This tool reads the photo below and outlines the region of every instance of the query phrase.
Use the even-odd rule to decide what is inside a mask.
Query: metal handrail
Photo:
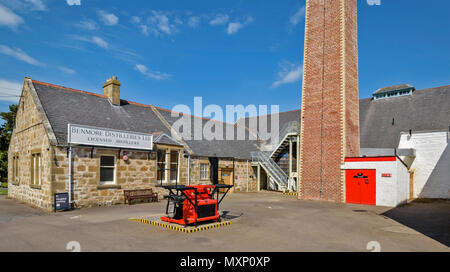
[[[268,142],[267,145],[271,145],[272,149],[272,150],[278,146],[284,139],[288,134],[298,134],[300,131],[300,123],[297,121],[293,121],[286,123],[280,131],[278,140],[275,144],[271,141]],[[274,138],[270,139],[273,140],[273,139]]]
[[[253,152],[251,153],[252,161],[254,162],[258,162],[262,164],[270,173],[269,173],[274,179],[274,180],[280,188],[284,188],[282,187],[288,188],[289,184],[288,177],[284,171],[272,160],[266,152]]]

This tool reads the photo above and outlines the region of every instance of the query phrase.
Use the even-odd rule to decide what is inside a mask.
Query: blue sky
[[[121,95],[123,99],[169,108],[181,103],[192,106],[194,96],[203,96],[203,104],[234,105],[280,105],[280,111],[299,109],[301,101],[301,78],[304,36],[304,0],[219,0],[165,1],[77,0],[0,0],[0,111],[4,111],[17,98],[9,96],[16,94],[25,77],[88,91],[101,93],[101,86],[107,78],[117,75],[122,84]],[[418,89],[450,85],[450,0],[358,0],[360,98],[367,98],[378,88],[408,82]]]

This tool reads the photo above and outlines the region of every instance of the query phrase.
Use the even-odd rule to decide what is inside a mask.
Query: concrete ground
[[[43,212],[2,196],[0,198],[0,251],[67,251],[66,247],[70,241],[79,242],[82,251],[321,251],[368,251],[368,245],[380,246],[381,251],[450,251],[449,245],[450,223],[450,201],[440,201],[428,203],[417,202],[395,209],[379,207],[307,201],[300,201],[292,197],[273,192],[262,192],[258,193],[238,193],[226,196],[221,209],[239,217],[229,226],[193,233],[178,232],[128,220],[131,217],[140,217],[161,214],[165,207],[165,202],[90,208],[53,214]]]

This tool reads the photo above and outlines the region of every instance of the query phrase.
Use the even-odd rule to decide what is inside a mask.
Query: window
[[[158,150],[157,153],[157,180],[159,181],[166,182],[165,177],[165,171],[166,151],[164,150]]]
[[[101,156],[100,159],[100,183],[103,184],[110,184],[115,183],[115,169],[116,157],[114,156]]]
[[[200,179],[203,180],[209,179],[209,164],[201,164],[200,167]]]
[[[31,159],[31,185],[37,186],[41,186],[41,154],[39,153],[33,153]]]
[[[19,156],[13,156],[13,170],[12,175],[13,175],[12,179],[14,183],[19,183]]]
[[[178,170],[178,158],[179,154],[178,151],[172,151],[174,150],[170,151],[170,179],[173,183],[174,182],[177,180]]]

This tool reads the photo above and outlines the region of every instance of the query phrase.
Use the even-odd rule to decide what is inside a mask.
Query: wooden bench
[[[134,199],[149,199],[152,201],[158,202],[158,193],[153,191],[152,189],[139,189],[135,190],[124,190],[124,203],[126,204],[128,200],[128,204],[131,205],[131,201]]]

